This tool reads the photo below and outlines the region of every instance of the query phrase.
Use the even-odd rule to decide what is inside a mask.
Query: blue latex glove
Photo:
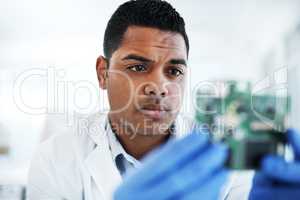
[[[253,186],[249,198],[251,200],[264,199],[281,200],[286,199],[290,200],[295,199],[300,199],[300,133],[293,129],[287,131],[288,140],[291,145],[293,149],[294,155],[295,158],[293,162],[286,162],[283,158],[276,156],[268,156],[263,159],[260,171],[256,173],[253,182]]]
[[[127,177],[125,179],[121,186],[116,191],[114,197],[115,200],[146,200],[188,199],[194,200],[199,198],[207,200],[213,199],[217,199],[221,188],[226,179],[228,173],[226,169],[223,167],[226,160],[227,154],[226,148],[223,146],[210,143],[208,136],[195,131],[181,140],[174,140],[167,143],[167,144],[151,153],[143,162],[142,167]]]

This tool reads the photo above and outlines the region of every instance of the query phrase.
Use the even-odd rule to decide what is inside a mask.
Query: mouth
[[[140,110],[144,115],[150,118],[155,120],[159,120],[163,119],[170,110],[165,108],[166,107],[163,107],[159,105],[149,105],[142,107]]]

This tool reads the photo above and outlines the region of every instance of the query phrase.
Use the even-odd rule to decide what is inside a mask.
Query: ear
[[[97,75],[100,88],[105,89],[106,89],[107,85],[106,83],[107,77],[107,68],[108,68],[107,64],[108,64],[106,60],[103,56],[99,56],[97,59],[96,66]]]

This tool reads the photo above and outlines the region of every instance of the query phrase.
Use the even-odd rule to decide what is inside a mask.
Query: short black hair
[[[188,54],[189,48],[189,43],[187,35],[185,29],[185,24],[184,20],[180,15],[168,2],[161,0],[131,0],[122,4],[118,8],[113,14],[108,22],[105,32],[104,39],[103,48],[105,57],[110,59],[114,51],[118,49],[122,41],[124,34],[129,26],[141,26],[146,27],[157,28],[164,31],[169,31],[178,33],[183,36]]]

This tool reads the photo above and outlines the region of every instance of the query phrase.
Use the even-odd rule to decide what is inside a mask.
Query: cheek
[[[131,103],[132,102],[132,98],[134,93],[133,86],[132,82],[126,77],[126,75],[118,73],[115,73],[110,75],[108,82],[108,93],[111,106],[112,109],[124,109],[126,110]]]
[[[173,83],[167,86],[168,90],[168,96],[169,100],[174,101],[174,103],[176,102],[177,104],[180,103],[184,95],[184,86],[183,84]]]
[[[175,114],[181,109],[181,105],[182,105],[184,89],[183,85],[179,84],[172,84],[167,87],[168,89],[168,95],[162,100],[162,104],[166,105],[173,111],[170,113]]]

